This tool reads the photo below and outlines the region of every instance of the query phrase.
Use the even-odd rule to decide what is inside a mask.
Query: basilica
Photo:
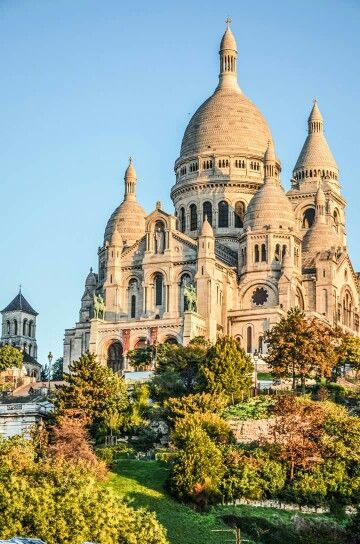
[[[170,191],[175,213],[168,213],[159,202],[148,216],[136,198],[137,177],[134,163],[131,158],[124,177],[124,199],[116,208],[107,223],[102,244],[98,252],[98,269],[88,274],[81,302],[79,319],[74,328],[65,330],[64,347],[64,367],[88,350],[96,354],[99,360],[117,371],[128,370],[127,351],[141,347],[164,342],[187,344],[193,337],[201,335],[214,342],[219,335],[228,334],[236,337],[248,353],[266,353],[265,332],[280,320],[290,308],[297,306],[310,316],[314,316],[359,336],[360,296],[360,275],[354,271],[347,249],[344,199],[341,192],[339,169],[324,133],[324,122],[318,103],[314,101],[308,120],[308,134],[293,171],[290,189],[286,194],[280,180],[281,167],[268,123],[257,107],[241,90],[237,76],[237,44],[228,22],[220,44],[219,82],[214,92],[194,113],[184,133],[179,157],[175,161],[175,182]],[[190,307],[186,292],[191,286],[196,292],[196,303]]]

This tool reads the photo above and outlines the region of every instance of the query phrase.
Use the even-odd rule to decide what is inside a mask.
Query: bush
[[[274,405],[274,401],[271,397],[267,396],[260,396],[249,399],[249,400],[227,408],[221,413],[226,419],[235,418],[233,419],[246,420],[252,419],[256,420],[268,418],[271,413],[272,409]]]

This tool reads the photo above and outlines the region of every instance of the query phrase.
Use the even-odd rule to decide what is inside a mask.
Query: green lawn
[[[213,529],[222,529],[227,527],[220,518],[224,515],[234,515],[239,519],[243,537],[250,544],[341,544],[347,541],[337,539],[335,530],[320,530],[321,520],[329,519],[325,516],[315,518],[318,529],[313,536],[312,531],[301,536],[295,532],[293,525],[295,513],[248,506],[226,507],[217,507],[212,509],[210,513],[201,514],[175,501],[165,493],[164,486],[167,476],[167,470],[164,465],[155,461],[139,461],[131,459],[118,461],[116,468],[109,478],[109,485],[124,499],[137,507],[145,507],[152,511],[156,512],[159,521],[167,528],[170,544],[221,544],[231,541],[232,534],[225,532],[213,532]],[[315,516],[302,516],[311,522]]]

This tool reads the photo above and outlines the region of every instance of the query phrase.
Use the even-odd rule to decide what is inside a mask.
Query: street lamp
[[[258,373],[258,369],[257,364],[258,366],[259,355],[257,350],[256,348],[253,355],[254,365],[254,369],[255,387],[255,396],[257,393],[258,378],[257,380]]]
[[[53,359],[53,355],[50,350],[48,356],[48,360],[49,364],[48,371],[48,386],[49,392],[50,394],[50,390],[51,384],[50,386],[51,378],[51,364]]]

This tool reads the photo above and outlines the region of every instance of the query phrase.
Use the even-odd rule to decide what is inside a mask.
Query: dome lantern
[[[221,40],[219,53],[220,57],[220,63],[219,84],[218,88],[228,88],[234,87],[240,90],[238,85],[237,78],[237,46],[235,38],[230,28],[231,19],[228,17],[226,20],[227,27]]]

